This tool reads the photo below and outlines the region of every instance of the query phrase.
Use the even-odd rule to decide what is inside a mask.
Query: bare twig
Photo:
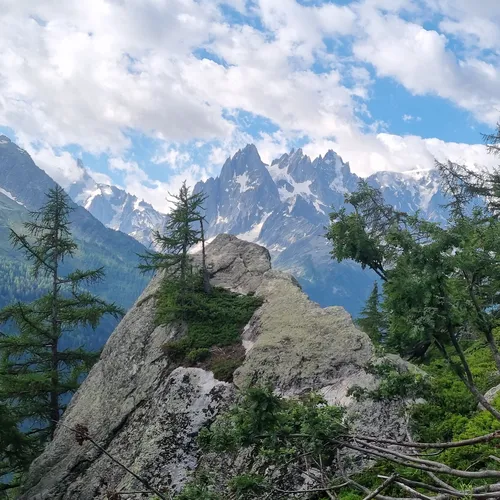
[[[160,499],[165,500],[170,500],[152,486],[149,482],[138,475],[131,470],[125,465],[117,459],[110,454],[101,446],[88,434],[88,430],[84,426],[80,426],[76,429],[70,427],[59,421],[58,423],[69,430],[75,433],[77,440],[81,445],[84,441],[88,441],[103,453],[114,462],[125,470],[146,487],[149,491],[158,495]]]
[[[500,471],[490,470],[477,471],[477,472],[464,471],[452,468],[444,464],[416,458],[411,456],[401,454],[394,451],[365,443],[361,446],[350,443],[345,443],[345,446],[356,451],[376,457],[388,460],[398,464],[420,470],[438,473],[443,473],[458,477],[473,479],[496,478],[500,478]]]
[[[398,476],[395,474],[386,479],[379,487],[363,499],[364,500],[371,500],[375,498],[384,490],[394,482]]]

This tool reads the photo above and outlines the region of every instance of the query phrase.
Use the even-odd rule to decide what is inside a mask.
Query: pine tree
[[[144,261],[139,267],[143,272],[161,270],[165,272],[165,276],[170,282],[170,286],[177,286],[178,303],[171,308],[182,310],[186,301],[186,297],[192,289],[198,276],[193,273],[192,257],[188,252],[193,246],[201,242],[202,246],[202,275],[204,290],[209,294],[210,288],[206,264],[205,247],[203,206],[206,196],[202,193],[192,194],[184,181],[178,195],[170,195],[173,199],[174,207],[171,212],[165,228],[165,235],[156,230],[153,236],[154,243],[159,248],[159,252],[149,251],[140,256]]]
[[[359,327],[376,343],[381,343],[383,338],[384,326],[384,316],[380,306],[380,296],[377,283],[376,281],[364,308],[361,313],[360,317],[357,321]]]
[[[20,431],[18,427],[18,419],[13,408],[4,404],[0,404],[0,498],[1,492],[18,487],[20,483],[17,478],[17,475],[25,471],[34,457],[36,448],[33,444],[33,440]]]
[[[34,277],[50,281],[50,289],[46,294],[30,303],[15,303],[0,311],[0,324],[11,329],[11,333],[0,333],[0,400],[14,408],[22,428],[31,427],[42,441],[53,436],[57,424],[71,394],[77,390],[83,375],[97,359],[98,353],[89,352],[81,347],[76,349],[62,348],[61,343],[74,329],[91,326],[94,330],[104,315],[109,314],[117,318],[123,315],[122,309],[113,303],[107,303],[88,291],[83,287],[103,281],[104,269],[88,270],[76,270],[64,275],[61,268],[78,248],[71,235],[69,216],[73,209],[63,189],[58,186],[48,192],[46,204],[38,211],[30,213],[32,220],[24,224],[27,234],[19,234],[12,229],[10,235],[13,246],[23,251],[31,263]]]

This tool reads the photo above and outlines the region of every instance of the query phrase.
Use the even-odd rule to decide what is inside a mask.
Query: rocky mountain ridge
[[[376,277],[347,263],[334,263],[329,256],[329,248],[324,235],[330,211],[342,207],[345,193],[354,191],[361,178],[352,172],[349,164],[332,150],[313,159],[304,154],[301,148],[282,155],[267,165],[262,161],[255,145],[250,144],[226,160],[218,176],[196,184],[195,192],[203,190],[207,195],[206,210],[209,237],[226,232],[249,241],[261,243],[269,249],[276,267],[293,273],[311,297],[323,305],[341,305],[357,316]],[[167,216],[157,211],[149,204],[115,186],[95,182],[80,161],[81,179],[67,189],[75,201],[88,210],[107,227],[124,232],[149,247],[153,231],[164,226]],[[444,220],[443,199],[436,170],[414,170],[406,172],[377,172],[366,179],[369,184],[380,189],[387,201],[402,211],[414,212],[419,209],[429,220]]]
[[[269,248],[275,267],[293,273],[312,299],[325,306],[334,304],[344,306],[351,314],[358,315],[377,276],[347,262],[339,263],[332,261],[328,242],[324,237],[332,208],[339,209],[343,204],[345,194],[355,190],[360,179],[340,156],[331,150],[313,160],[298,149],[282,155],[267,165],[261,159],[256,147],[250,144],[226,160],[219,175],[195,186],[194,191],[203,190],[208,197],[206,201],[207,237],[212,238],[221,233],[229,233],[251,242],[257,242]],[[115,186],[97,183],[80,161],[81,179],[67,188],[74,201],[87,210],[107,227],[127,234],[150,248],[153,231],[164,226],[167,216],[158,212],[149,204]],[[415,170],[406,172],[379,172],[368,177],[367,182],[382,191],[386,200],[400,210],[411,212],[418,210],[430,220],[442,221],[445,217],[444,200],[436,170]]]
[[[312,161],[301,149],[293,150],[267,165],[261,159],[255,145],[248,145],[224,163],[219,176],[197,184],[194,192],[202,191],[207,195],[206,210],[209,238],[226,231],[248,241],[256,242],[269,248],[276,268],[292,272],[312,299],[323,305],[341,305],[353,314],[357,314],[362,306],[376,276],[347,262],[337,263],[330,258],[330,248],[324,236],[330,212],[343,206],[345,194],[356,190],[360,178],[351,171],[349,164],[332,150]],[[418,210],[430,220],[443,220],[445,214],[441,206],[444,202],[436,170],[403,172],[379,172],[366,179],[369,184],[380,189],[387,201],[403,211],[414,212]]]
[[[111,336],[100,358],[72,400],[58,427],[53,440],[31,466],[21,500],[104,500],[110,491],[137,491],[141,486],[135,479],[87,441],[77,444],[72,428],[83,424],[101,448],[124,463],[158,490],[165,492],[180,492],[200,463],[201,455],[196,439],[200,429],[208,425],[231,404],[238,389],[254,383],[271,382],[279,393],[286,396],[296,396],[312,391],[322,392],[329,404],[346,406],[358,429],[369,434],[400,439],[407,434],[404,418],[400,417],[400,402],[358,402],[347,396],[348,389],[354,384],[369,388],[377,387],[378,382],[367,367],[375,358],[375,350],[367,335],[356,329],[349,315],[340,307],[322,308],[308,299],[294,278],[285,273],[272,270],[269,252],[264,248],[229,235],[218,235],[207,248],[207,259],[212,275],[212,284],[243,294],[251,293],[262,298],[263,303],[243,331],[242,342],[246,349],[245,360],[234,376],[234,384],[216,380],[213,373],[197,367],[178,367],[160,348],[167,341],[183,335],[176,325],[157,326],[154,319],[157,295],[162,277],[157,275]],[[245,464],[241,457],[215,465],[212,472],[220,475],[221,487],[226,473]]]
[[[152,205],[116,186],[97,182],[93,179],[81,161],[77,160],[81,173],[81,179],[68,186],[67,191],[73,200],[88,211],[108,228],[126,233],[147,247],[152,246],[152,233],[163,228],[167,216],[155,210]]]
[[[4,136],[0,136],[0,308],[17,300],[33,300],[39,293],[40,280],[34,280],[22,252],[12,249],[9,239],[9,228],[13,226],[22,231],[22,223],[30,219],[29,212],[38,210],[46,201],[46,192],[57,184],[41,169],[35,164],[28,153]],[[137,254],[144,253],[145,247],[127,234],[107,228],[84,208],[74,204],[70,217],[72,233],[79,247],[74,259],[63,264],[63,271],[69,270],[64,266],[87,268],[105,267],[106,279],[102,284],[96,285],[94,291],[108,300],[116,302],[126,308],[131,306],[146,284],[146,280],[137,269],[138,261]],[[79,345],[84,344],[90,348],[101,348],[116,325],[116,320],[106,319],[96,332],[87,332],[74,340]]]

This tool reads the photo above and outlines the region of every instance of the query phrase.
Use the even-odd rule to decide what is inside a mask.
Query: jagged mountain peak
[[[209,223],[208,236],[212,237],[222,232],[228,232],[250,241],[265,245],[270,249],[274,260],[279,267],[293,271],[300,279],[306,291],[322,304],[342,304],[356,315],[366,298],[359,295],[355,288],[369,289],[375,277],[357,270],[348,263],[332,263],[329,253],[330,248],[324,236],[330,213],[344,205],[345,194],[356,190],[360,179],[338,153],[331,149],[324,154],[312,159],[299,148],[283,154],[266,166],[262,161],[254,145],[245,148],[227,160],[219,176],[197,185],[196,190],[203,191],[208,195],[206,216]],[[435,170],[409,169],[407,173],[380,172],[367,178],[368,182],[382,190],[387,201],[402,211],[412,212],[419,210],[432,220],[443,219],[442,200]]]
[[[68,192],[75,202],[82,206],[109,228],[127,233],[146,246],[151,246],[153,231],[161,230],[165,223],[166,215],[155,210],[152,205],[116,186],[103,183],[97,183],[85,167],[80,158],[77,162],[82,171],[81,179],[70,186]]]
[[[251,167],[256,166],[263,164],[259,153],[256,146],[253,144],[247,144],[243,149],[239,149],[232,157],[228,157],[225,164],[234,165],[240,165],[247,164]]]
[[[260,157],[256,146],[252,143],[248,143],[243,149],[244,150],[239,150],[239,153],[249,155],[256,155]]]
[[[429,218],[433,220],[443,220],[446,216],[445,210],[440,206],[443,202],[443,194],[440,188],[440,182],[439,173],[434,169],[414,169],[401,172],[389,171],[381,171],[371,175],[366,179],[369,184],[381,190],[386,202],[391,204],[401,210],[409,212],[422,211]]]
[[[239,149],[232,157],[228,157],[221,170],[221,176],[227,178],[231,177],[236,173],[237,175],[242,174],[245,172],[249,173],[253,172],[257,173],[265,171],[265,166],[255,145],[253,144],[247,144],[244,149]]]

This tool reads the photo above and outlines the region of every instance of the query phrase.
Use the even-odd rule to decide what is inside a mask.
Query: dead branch
[[[59,421],[58,424],[75,433],[76,440],[81,445],[83,442],[88,441],[114,462],[130,474],[147,488],[150,492],[155,494],[162,500],[170,500],[152,486],[149,482],[132,471],[125,465],[110,454],[102,447],[89,435],[88,430],[85,426],[78,424],[73,428],[64,424],[63,422]]]

